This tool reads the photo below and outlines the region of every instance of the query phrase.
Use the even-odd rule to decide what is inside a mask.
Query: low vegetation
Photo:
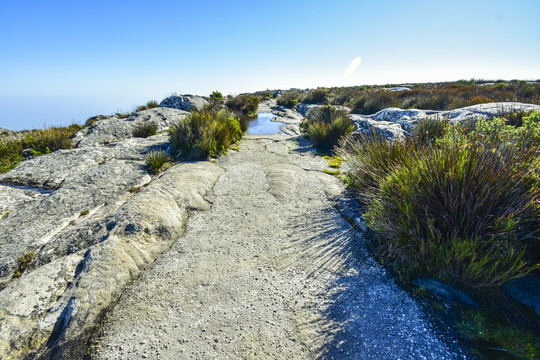
[[[169,163],[169,155],[163,150],[153,150],[146,155],[145,162],[147,170],[150,174],[155,175],[159,173],[164,170],[165,165]]]
[[[320,149],[331,149],[336,145],[341,137],[350,133],[354,130],[354,123],[348,116],[348,112],[343,110],[339,110],[332,106],[328,105],[323,107],[317,107],[309,111],[306,118],[300,125],[301,133],[312,142],[314,146]]]
[[[283,106],[291,109],[295,108],[298,103],[300,95],[298,92],[288,92],[286,93],[281,95],[277,97],[276,102],[277,100],[277,105]]]
[[[245,115],[252,116],[256,116],[257,110],[259,103],[259,97],[257,96],[239,95],[235,97],[231,97],[226,100],[225,104],[228,109],[234,112],[241,113]]]
[[[442,120],[427,120],[419,123],[410,138],[404,141],[389,140],[377,133],[356,134],[343,139],[338,153],[348,161],[347,183],[351,186],[364,209],[364,217],[375,234],[374,249],[379,260],[394,270],[405,282],[418,277],[432,277],[467,291],[482,303],[510,314],[505,321],[489,317],[483,309],[472,311],[472,315],[458,314],[461,319],[458,329],[461,336],[474,342],[502,348],[522,358],[533,358],[539,352],[539,344],[534,333],[540,331],[522,326],[524,314],[510,310],[512,306],[501,295],[501,285],[510,280],[529,274],[537,274],[540,265],[540,111],[522,115],[519,123],[503,118],[485,119],[453,126]]]
[[[133,137],[147,138],[147,137],[155,135],[157,132],[158,128],[156,124],[149,122],[142,122],[135,127],[132,133]]]
[[[173,155],[178,158],[190,160],[206,159],[211,156],[215,156],[225,153],[230,146],[241,139],[243,133],[240,119],[234,116],[231,112],[222,110],[217,112],[193,112],[182,120],[172,125],[169,131],[169,138],[171,145]]]
[[[154,100],[149,100],[145,105],[141,105],[136,107],[135,112],[137,112],[153,108],[155,108],[159,107],[159,106],[158,102]]]
[[[32,156],[38,156],[50,153],[60,149],[69,149],[74,147],[71,139],[75,133],[84,127],[78,124],[74,124],[67,127],[51,127],[47,129],[39,130],[33,130],[24,132],[19,136],[0,140],[0,173],[4,173],[14,168],[24,159],[23,150],[29,149]]]
[[[28,267],[34,258],[35,256],[35,252],[29,252],[29,253],[22,255],[18,260],[18,267],[15,271],[12,277],[14,279],[16,279],[20,277]]]

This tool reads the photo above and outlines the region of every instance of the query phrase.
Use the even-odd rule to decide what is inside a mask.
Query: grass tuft
[[[142,138],[146,138],[150,136],[156,135],[158,128],[156,124],[149,122],[144,122],[139,124],[133,129],[132,136]]]
[[[191,160],[206,159],[211,156],[215,156],[225,153],[230,146],[241,139],[243,134],[241,121],[231,113],[227,111],[220,111],[215,113],[203,112],[193,112],[182,120],[170,127],[169,134],[169,138],[174,156],[182,159]]]

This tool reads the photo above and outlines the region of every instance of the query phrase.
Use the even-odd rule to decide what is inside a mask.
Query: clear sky
[[[540,79],[540,31],[538,27],[540,0],[451,0],[305,1],[100,1],[22,1],[0,0],[0,127],[16,129],[81,121],[92,115],[130,109],[151,99],[161,100],[172,92],[207,95],[215,89],[227,94],[267,89],[438,81],[465,79]]]

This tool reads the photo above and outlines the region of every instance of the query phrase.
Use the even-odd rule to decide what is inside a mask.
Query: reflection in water
[[[280,127],[287,124],[284,123],[271,121],[271,119],[275,117],[275,115],[268,113],[259,113],[256,119],[250,122],[247,132],[248,134],[257,135],[262,135],[275,134],[281,132]]]

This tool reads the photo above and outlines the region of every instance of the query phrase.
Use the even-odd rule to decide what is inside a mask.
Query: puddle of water
[[[248,128],[247,133],[254,135],[264,135],[275,134],[281,132],[280,127],[287,124],[284,123],[271,121],[271,119],[275,117],[275,115],[268,113],[259,113],[256,119],[250,122]]]

